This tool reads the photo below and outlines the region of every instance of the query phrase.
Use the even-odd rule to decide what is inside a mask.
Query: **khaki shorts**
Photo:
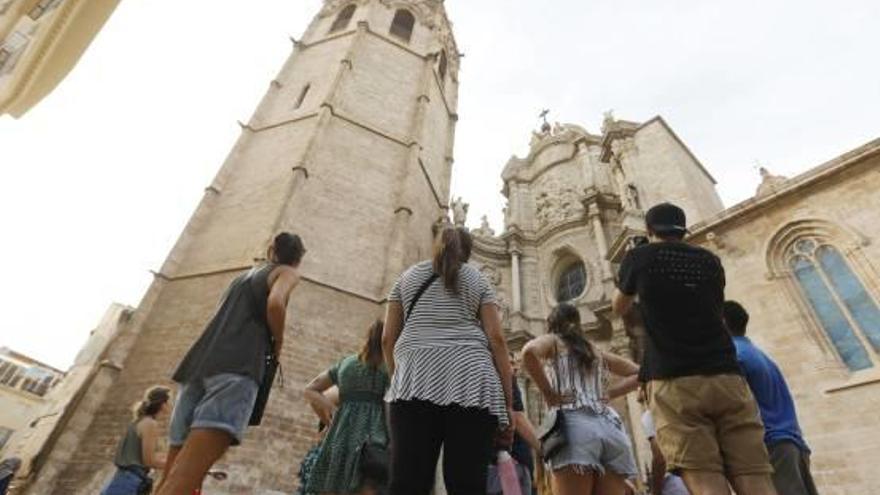
[[[705,471],[722,473],[729,477],[748,475],[769,474],[773,472],[763,440],[764,430],[756,403],[743,377],[733,374],[708,376],[690,376],[664,380],[654,380],[648,383],[649,406],[657,429],[656,439],[666,459],[668,471]]]

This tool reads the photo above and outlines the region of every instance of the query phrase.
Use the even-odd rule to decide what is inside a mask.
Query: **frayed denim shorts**
[[[600,475],[609,472],[631,479],[637,477],[637,468],[633,455],[631,443],[619,419],[599,414],[589,409],[564,410],[567,444],[548,461],[551,469],[556,470],[571,467],[580,472],[595,472]]]
[[[198,428],[221,430],[229,433],[232,438],[232,445],[239,445],[249,421],[255,402],[259,386],[252,378],[243,375],[224,373],[197,380],[182,385],[172,415],[169,427],[169,444],[173,447],[179,447],[183,445],[191,429]]]

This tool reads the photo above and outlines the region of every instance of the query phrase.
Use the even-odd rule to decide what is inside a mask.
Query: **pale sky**
[[[589,0],[446,0],[463,59],[453,192],[471,203],[469,223],[488,213],[496,230],[500,230],[500,172],[511,154],[524,154],[540,108],[551,108],[551,120],[577,123],[596,133],[605,110],[614,109],[617,118],[640,121],[662,114],[719,182],[718,189],[727,206],[750,197],[758,184],[756,160],[778,174],[794,175],[880,136],[880,66],[878,62],[880,3],[873,0],[708,2],[704,0],[635,1]],[[319,0],[255,0],[244,2],[205,0],[126,0],[120,6],[75,69],[53,93],[22,119],[0,118],[0,253],[6,272],[0,291],[0,344],[65,369],[111,301],[137,305],[151,279],[148,271],[159,267],[240,132],[235,120],[245,121],[292,49],[288,35],[299,37],[321,4]]]

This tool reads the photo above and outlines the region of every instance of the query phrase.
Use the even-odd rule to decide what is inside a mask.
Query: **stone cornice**
[[[486,238],[488,237],[473,236],[473,251],[481,257],[490,258],[497,261],[504,261],[509,258],[508,248],[504,238],[498,237]]]
[[[716,216],[694,225],[690,227],[691,233],[690,239],[699,239],[711,232],[723,229],[730,224],[742,218],[772,207],[781,199],[798,193],[850,168],[865,164],[872,158],[880,157],[880,139],[876,139],[813,168],[804,173],[790,179],[776,191],[766,195],[749,199],[739,203],[725,210]]]
[[[254,264],[240,264],[180,275],[169,275],[154,271],[150,272],[157,278],[169,283],[209,277],[226,274],[240,272],[251,269]],[[370,302],[383,305],[386,299],[368,295],[354,290],[342,287],[307,276],[301,276],[302,280],[337,292]]]
[[[623,258],[627,250],[627,244],[630,239],[635,236],[646,236],[646,231],[633,229],[627,226],[624,226],[619,234],[608,248],[608,252],[605,259],[613,263],[619,263]]]
[[[514,155],[509,160],[502,172],[502,177],[504,184],[502,193],[507,195],[508,182],[527,183],[532,182],[551,169],[561,164],[566,163],[576,158],[579,152],[579,145],[583,143],[596,145],[600,144],[600,138],[583,131],[576,131],[571,128],[566,128],[562,133],[545,137],[533,147],[525,158],[520,158]],[[572,146],[571,155],[567,158],[551,162],[536,172],[525,174],[525,172],[530,172],[536,158],[543,152],[553,146],[564,145]]]
[[[658,115],[634,128],[626,127],[610,131],[603,137],[602,146],[602,153],[599,160],[606,163],[609,162],[612,155],[611,147],[611,143],[617,139],[635,136],[638,132],[654,123],[659,123],[666,129],[673,138],[685,151],[688,155],[698,166],[699,170],[714,184],[718,183],[687,145],[681,139],[664,119]],[[633,124],[633,123],[622,121],[626,124]]]

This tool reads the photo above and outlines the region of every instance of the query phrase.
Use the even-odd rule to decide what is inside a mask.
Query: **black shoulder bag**
[[[549,459],[567,445],[568,439],[564,417],[564,412],[561,406],[549,411],[547,415],[538,427],[536,432],[541,445],[541,454],[544,459]],[[559,358],[558,345],[555,345],[555,354],[554,362],[556,378],[556,391],[561,394],[561,376],[559,366]]]
[[[363,479],[371,481],[380,485],[384,485],[388,482],[390,471],[390,455],[387,444],[374,440],[371,429],[368,436],[358,449],[356,454],[359,470]],[[373,372],[371,383],[370,392],[375,391],[375,386],[376,376],[380,373],[377,367]]]
[[[266,315],[266,308],[258,303],[251,285],[252,276],[249,276],[246,283],[248,284],[247,291],[250,297],[255,313],[254,318],[266,328],[265,337],[267,341],[267,346],[266,353],[264,357],[264,370],[262,379],[257,394],[249,422],[249,426],[259,426],[267,406],[269,397],[275,378],[278,373],[280,368],[280,364],[274,353],[275,341],[267,322]],[[281,385],[283,388],[283,373],[281,376]]]

